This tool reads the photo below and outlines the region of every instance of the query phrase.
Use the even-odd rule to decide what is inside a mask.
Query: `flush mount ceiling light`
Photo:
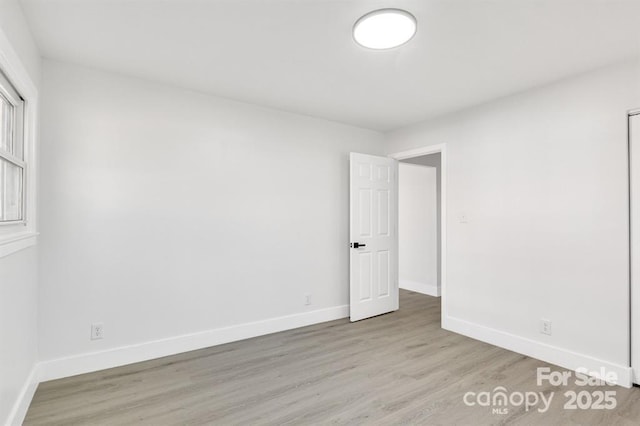
[[[366,14],[356,21],[353,30],[353,36],[356,42],[365,47],[378,50],[389,49],[405,44],[415,35],[417,28],[417,23],[415,17],[408,12],[400,9],[379,9]]]

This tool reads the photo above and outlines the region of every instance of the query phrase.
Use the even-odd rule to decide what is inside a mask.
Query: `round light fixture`
[[[404,44],[411,40],[415,34],[417,29],[417,22],[415,17],[408,12],[400,9],[379,9],[366,14],[356,21],[353,30],[353,36],[355,41],[359,44],[368,48],[380,50],[393,48]]]

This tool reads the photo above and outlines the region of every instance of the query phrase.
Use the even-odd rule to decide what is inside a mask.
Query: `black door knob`
[[[367,244],[357,243],[359,242],[354,242],[353,244],[352,242],[350,246],[353,248],[365,247],[366,245]]]

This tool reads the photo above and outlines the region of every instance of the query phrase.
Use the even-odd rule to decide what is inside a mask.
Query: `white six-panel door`
[[[398,286],[397,187],[397,161],[389,158],[355,153],[350,153],[350,162],[350,320],[355,321],[397,310],[399,305]]]

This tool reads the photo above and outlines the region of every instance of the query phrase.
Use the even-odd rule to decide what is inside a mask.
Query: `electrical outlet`
[[[103,323],[93,323],[91,326],[91,340],[96,340],[103,339],[103,327],[104,329]]]
[[[305,294],[305,305],[311,305],[311,294]]]
[[[541,319],[540,322],[540,333],[548,335],[552,335],[552,324],[550,320],[545,319]]]

